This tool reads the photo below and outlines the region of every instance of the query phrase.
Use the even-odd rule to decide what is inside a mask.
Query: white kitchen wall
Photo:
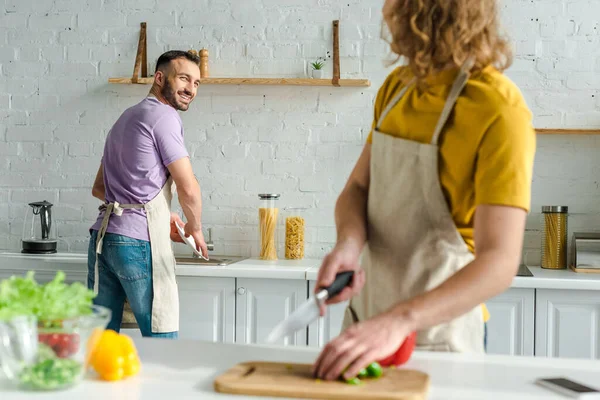
[[[256,255],[258,192],[281,192],[280,207],[299,207],[307,220],[307,257],[323,256],[335,240],[333,205],[360,151],[371,122],[374,94],[391,69],[385,67],[386,47],[380,39],[380,0],[182,0],[170,2],[151,0],[6,0],[0,8],[0,249],[19,249],[25,203],[45,199],[55,203],[55,216],[61,250],[86,251],[89,227],[96,217],[98,203],[89,193],[109,128],[125,108],[138,102],[148,91],[149,85],[108,85],[108,77],[131,76],[141,21],[148,22],[149,72],[160,53],[170,49],[209,48],[211,76],[235,76],[304,77],[310,72],[308,64],[331,49],[331,25],[334,18],[341,21],[341,76],[371,79],[371,88],[313,88],[289,86],[203,86],[189,111],[182,114],[187,143],[203,192],[205,227],[212,227],[217,253]],[[534,114],[537,128],[583,127],[592,128],[600,125],[600,2],[578,0],[502,1],[503,20],[518,55],[508,74],[521,87]],[[600,187],[596,177],[600,171],[600,136],[539,136],[533,188],[533,201],[526,242],[529,264],[539,260],[538,213],[542,204],[568,205],[573,215],[570,221],[571,230],[600,228]],[[330,78],[332,63],[325,65]]]

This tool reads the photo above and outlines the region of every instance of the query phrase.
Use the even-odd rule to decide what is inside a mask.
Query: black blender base
[[[21,252],[21,253],[28,254],[52,254],[57,253],[57,250],[27,250],[23,249]]]
[[[22,241],[22,249],[21,253],[28,254],[52,254],[57,252],[57,241],[44,241],[34,242]]]

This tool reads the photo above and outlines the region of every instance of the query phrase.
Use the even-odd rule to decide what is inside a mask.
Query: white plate
[[[209,262],[208,258],[203,256],[202,253],[197,250],[194,238],[190,235],[191,236],[187,237],[185,235],[184,229],[176,222],[175,221],[176,226],[181,237],[184,241],[186,243],[191,247],[196,255],[203,259]]]

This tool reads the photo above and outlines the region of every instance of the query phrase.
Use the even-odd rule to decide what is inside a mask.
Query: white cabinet
[[[120,331],[121,334],[124,334],[129,336],[132,338],[141,338],[142,336],[141,331],[137,328],[121,328]]]
[[[289,315],[307,300],[307,282],[303,280],[238,278],[236,292],[236,342],[245,344],[254,343],[263,343],[270,332],[278,323]],[[307,328],[281,340],[276,344],[307,346]]]
[[[325,316],[320,318],[316,321],[309,325],[308,334],[308,345],[311,347],[322,347],[328,343],[328,342],[340,334],[342,325],[345,309],[349,301],[328,306],[327,311]],[[310,280],[309,283],[309,295],[313,294],[315,285],[315,281]]]
[[[536,356],[563,357],[593,359],[600,359],[600,291],[538,289],[536,293],[536,347],[535,352]]]
[[[512,288],[486,302],[486,305],[490,313],[490,319],[488,322],[488,339],[487,354],[522,355],[534,356],[534,341],[535,289],[521,288]]]
[[[235,331],[235,278],[177,276],[179,292],[180,312],[180,324],[179,337],[183,339],[192,339],[219,342],[233,343]]]

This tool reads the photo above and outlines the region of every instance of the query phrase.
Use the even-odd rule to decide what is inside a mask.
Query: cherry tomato
[[[80,339],[78,334],[56,333],[39,333],[38,338],[39,342],[44,343],[53,349],[57,356],[61,358],[66,358],[76,353],[79,349],[79,343]]]

